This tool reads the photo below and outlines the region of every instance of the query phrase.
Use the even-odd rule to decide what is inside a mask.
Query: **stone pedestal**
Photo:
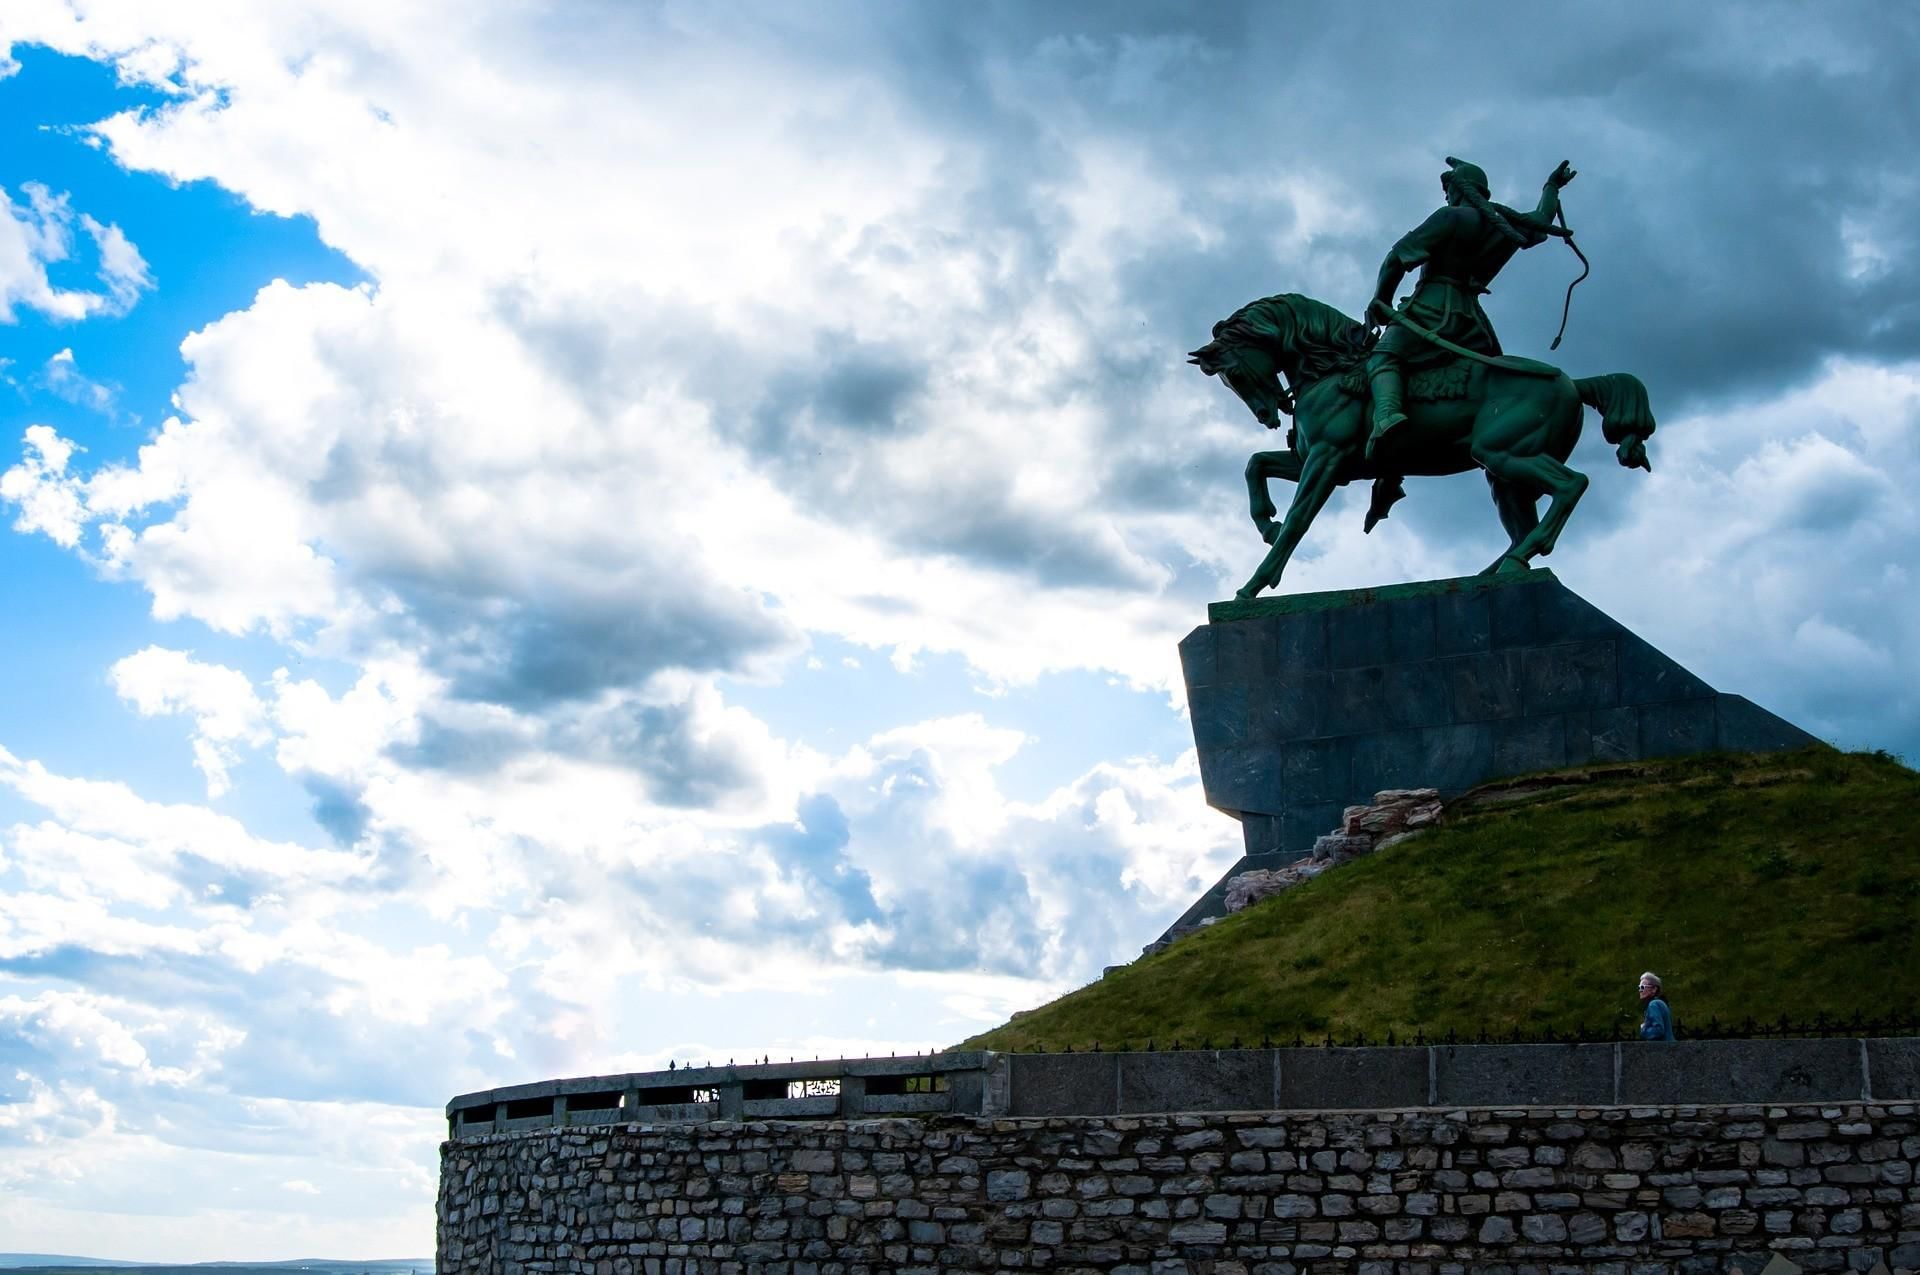
[[[1381,788],[1436,787],[1449,796],[1492,779],[1566,766],[1708,752],[1788,750],[1817,742],[1807,733],[1737,695],[1720,693],[1561,584],[1548,570],[1219,603],[1180,647],[1204,789],[1209,803],[1241,820],[1247,857],[1176,923],[1176,928],[1222,912],[1225,881],[1245,870],[1290,862],[1338,824],[1345,806],[1366,803]]]

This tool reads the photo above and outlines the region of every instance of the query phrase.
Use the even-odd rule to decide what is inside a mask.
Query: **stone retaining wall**
[[[986,1117],[536,1128],[444,1143],[439,1215],[440,1272],[592,1271],[596,1274],[1050,1270],[1154,1273],[1575,1271],[1645,1274],[1760,1269],[1776,1253],[1811,1271],[1920,1268],[1920,1122],[1912,1101],[1813,1105],[1487,1108],[1330,1113],[1278,1112],[1043,1118]]]

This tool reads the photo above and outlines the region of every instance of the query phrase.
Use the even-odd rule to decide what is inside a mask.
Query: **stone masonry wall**
[[[1911,1102],[1780,1106],[1562,1108],[1230,1113],[1031,1119],[976,1118],[553,1128],[489,1135],[442,1145],[439,1272],[591,1271],[598,1275],[691,1275],[696,1272],[1060,1271],[1165,1273],[1416,1272],[1758,1272],[1776,1252],[1808,1271],[1920,1268],[1920,1118]]]

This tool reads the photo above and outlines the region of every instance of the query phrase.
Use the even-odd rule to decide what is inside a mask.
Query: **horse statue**
[[[1484,356],[1430,336],[1396,313],[1392,317],[1458,354],[1456,360],[1415,375],[1408,384],[1407,424],[1381,440],[1372,457],[1367,456],[1370,427],[1364,366],[1378,336],[1356,320],[1317,300],[1290,292],[1253,301],[1213,327],[1213,341],[1190,354],[1190,362],[1225,381],[1264,426],[1278,429],[1282,412],[1294,417],[1286,451],[1256,452],[1246,468],[1251,517],[1271,549],[1236,597],[1246,600],[1277,584],[1295,548],[1336,487],[1361,479],[1374,479],[1374,500],[1365,525],[1369,532],[1401,494],[1399,478],[1484,471],[1510,545],[1482,574],[1528,570],[1529,559],[1549,554],[1590,479],[1565,464],[1581,434],[1584,406],[1596,407],[1621,465],[1651,470],[1644,443],[1656,428],[1644,385],[1628,372],[1572,380],[1552,365],[1513,356]],[[1266,483],[1277,477],[1297,484],[1285,520],[1280,523]],[[1541,496],[1551,497],[1544,517],[1537,509]]]

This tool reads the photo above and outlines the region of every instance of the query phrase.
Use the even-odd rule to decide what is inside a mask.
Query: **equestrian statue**
[[[1581,433],[1584,406],[1595,407],[1622,466],[1651,470],[1645,443],[1656,427],[1642,382],[1625,372],[1573,380],[1549,364],[1504,354],[1478,298],[1516,252],[1558,237],[1579,253],[1560,208],[1559,191],[1577,175],[1564,161],[1547,179],[1538,208],[1526,213],[1492,202],[1485,172],[1451,156],[1441,182],[1447,204],[1396,243],[1383,262],[1364,323],[1300,294],[1281,294],[1253,301],[1213,327],[1213,340],[1189,356],[1207,375],[1219,375],[1265,427],[1278,429],[1282,413],[1293,418],[1285,450],[1254,453],[1246,470],[1251,515],[1270,551],[1236,596],[1245,600],[1276,584],[1295,548],[1336,487],[1358,480],[1373,480],[1372,500],[1363,529],[1369,533],[1403,494],[1402,478],[1483,470],[1510,544],[1482,574],[1526,570],[1530,559],[1550,553],[1589,479],[1565,464]],[[1297,484],[1287,515],[1280,523],[1266,483],[1277,477]],[[1394,292],[1415,266],[1421,273],[1411,295],[1393,309]]]

